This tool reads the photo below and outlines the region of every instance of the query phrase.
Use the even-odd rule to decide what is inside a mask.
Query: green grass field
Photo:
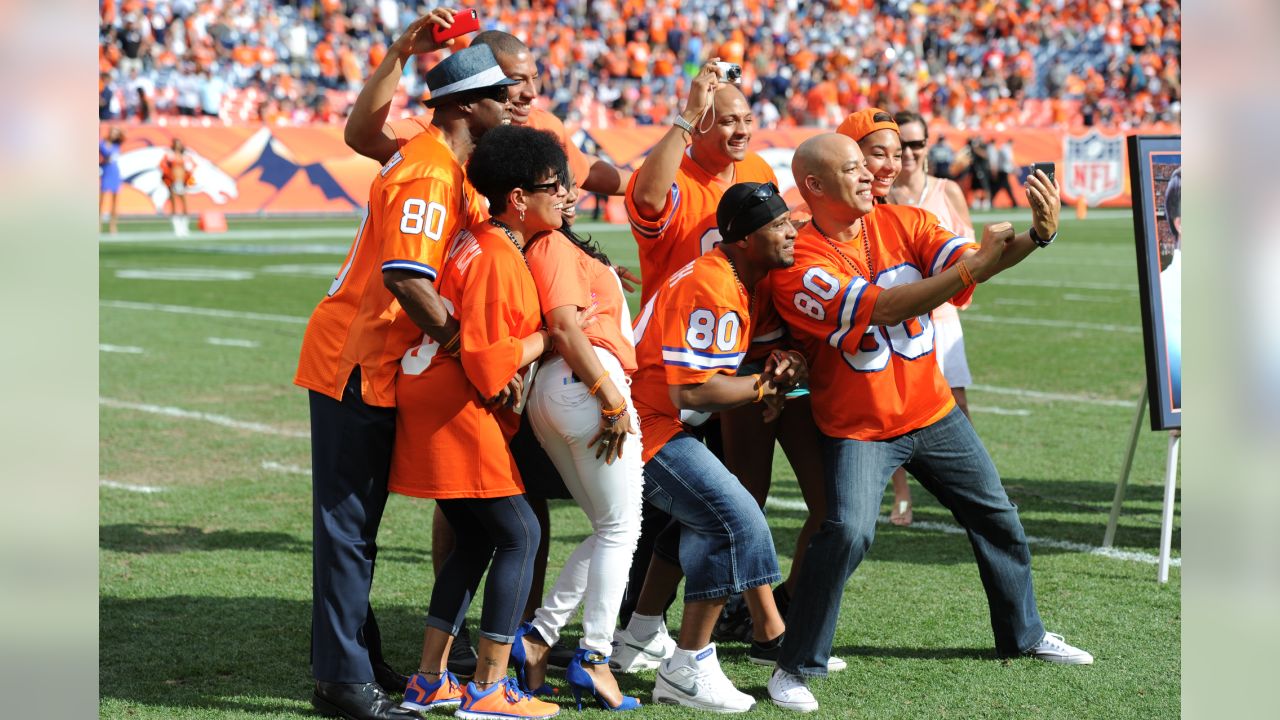
[[[100,717],[108,718],[288,718],[309,716],[310,500],[306,394],[290,384],[305,320],[335,274],[354,233],[355,220],[233,221],[229,235],[174,240],[160,222],[122,222],[123,236],[101,245]],[[1109,218],[1064,222],[1061,240],[979,290],[972,308],[962,315],[975,386],[969,392],[975,420],[1031,535],[1039,607],[1048,627],[1096,654],[1093,667],[1057,667],[1028,660],[996,661],[983,593],[968,544],[947,512],[915,485],[915,527],[882,526],[868,558],[846,587],[835,648],[850,669],[814,686],[823,717],[1068,718],[1170,718],[1180,714],[1180,567],[1163,587],[1155,582],[1166,435],[1143,430],[1117,539],[1119,558],[1089,552],[1100,544],[1144,373],[1131,222],[1114,214]],[[374,594],[389,658],[398,669],[415,667],[430,587],[430,503],[392,496],[382,527],[379,569]],[[785,574],[802,516],[793,474],[777,452],[769,517]],[[720,649],[726,671],[740,688],[762,699],[754,716],[787,716],[766,701],[768,670],[746,662],[746,646],[727,644]],[[571,501],[553,505],[552,567],[557,569],[589,527]],[[624,228],[592,229],[614,260],[637,267],[633,242]],[[622,677],[622,687],[648,703],[653,674]],[[647,706],[643,717],[688,717],[693,711]]]

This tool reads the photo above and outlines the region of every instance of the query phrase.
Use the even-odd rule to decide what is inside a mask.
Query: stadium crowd
[[[683,102],[690,79],[708,56],[743,65],[743,82],[761,127],[835,126],[850,108],[869,106],[916,108],[927,119],[960,128],[1085,126],[1126,127],[1180,119],[1180,3],[1176,0],[844,0],[808,4],[792,0],[595,0],[576,2],[565,0],[474,1],[484,28],[506,30],[538,49],[543,102],[567,122],[593,127],[669,123]],[[360,86],[404,27],[428,7],[399,0],[100,0],[100,120],[150,120],[160,116],[200,116],[226,123],[257,122],[286,125],[342,122]],[[425,90],[425,72],[441,58],[426,53],[407,69],[393,111],[412,114]]]

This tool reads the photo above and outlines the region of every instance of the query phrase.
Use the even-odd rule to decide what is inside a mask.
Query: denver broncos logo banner
[[[188,205],[193,214],[212,209],[234,215],[309,214],[356,214],[363,206],[379,164],[354,153],[346,146],[341,125],[301,127],[238,126],[224,127],[170,127],[123,125],[126,138],[119,160],[123,184],[119,199],[119,213],[125,217],[164,214],[169,195],[160,178],[159,162],[175,137],[180,137],[195,161],[194,184],[188,191]],[[1124,207],[1131,206],[1128,164],[1121,148],[1123,131],[1035,129],[1005,131],[963,130],[935,127],[930,129],[931,143],[941,138],[959,152],[973,134],[988,139],[1013,138],[1016,163],[1020,166],[1037,161],[1056,161],[1065,205],[1083,195],[1091,206]],[[666,130],[662,126],[579,130],[574,140],[618,165],[634,169],[643,163],[644,156]],[[795,147],[820,130],[814,127],[755,131],[751,147],[773,166],[787,201],[794,206],[800,203],[791,175],[790,160]],[[1178,132],[1176,127],[1134,128],[1130,133]]]

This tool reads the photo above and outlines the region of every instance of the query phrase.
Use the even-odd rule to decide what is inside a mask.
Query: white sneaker
[[[842,671],[847,669],[847,662],[842,658],[834,656],[830,656],[827,663],[827,669],[829,673]]]
[[[720,669],[713,643],[693,657],[688,653],[681,652],[662,663],[657,672],[655,687],[652,698],[655,704],[672,704],[720,713],[741,713],[751,711],[756,703],[753,697],[737,690]]]
[[[1044,638],[1026,653],[1036,659],[1059,664],[1075,665],[1092,664],[1094,660],[1093,656],[1089,653],[1066,643],[1062,635],[1054,633],[1046,632]]]
[[[818,709],[819,705],[809,688],[803,676],[791,674],[781,669],[775,669],[768,682],[767,686],[771,701],[779,707],[804,713],[811,712]]]
[[[612,669],[626,674],[655,669],[675,652],[676,642],[672,639],[664,625],[661,629],[646,641],[640,641],[627,629],[616,630],[613,637],[613,653],[609,664]]]

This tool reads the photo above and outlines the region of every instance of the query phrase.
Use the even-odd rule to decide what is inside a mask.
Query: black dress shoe
[[[467,626],[464,622],[457,636],[453,640],[447,662],[448,671],[461,678],[469,678],[475,675],[477,663],[477,655],[471,643]]]
[[[377,683],[351,684],[318,682],[315,685],[312,701],[313,707],[322,715],[342,718],[346,720],[421,720],[422,716],[418,712],[397,706]]]
[[[389,693],[403,694],[407,687],[408,677],[396,671],[383,660],[379,660],[372,663],[375,680],[383,689]]]

